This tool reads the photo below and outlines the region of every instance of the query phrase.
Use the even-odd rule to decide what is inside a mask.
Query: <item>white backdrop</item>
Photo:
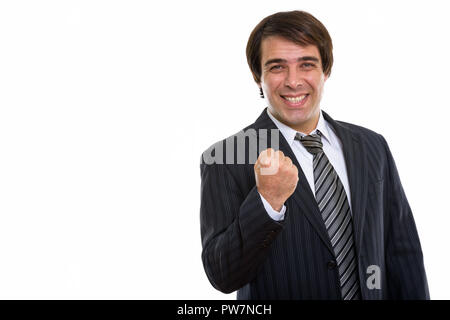
[[[277,1],[167,1],[156,4],[150,1],[0,1],[0,299],[235,299],[235,294],[223,295],[209,284],[202,267],[199,218],[200,190],[199,160],[201,152],[213,143],[238,131],[255,120],[265,106],[246,64],[245,45],[251,30],[263,17],[278,11],[298,9],[310,12],[325,24],[333,38],[335,63],[321,105],[333,118],[361,125],[383,134],[389,143],[414,215],[421,239],[432,299],[449,299],[448,286],[450,208],[446,203],[450,172],[441,168],[450,162],[448,123],[449,110],[447,76],[450,72],[449,11],[445,1]]]

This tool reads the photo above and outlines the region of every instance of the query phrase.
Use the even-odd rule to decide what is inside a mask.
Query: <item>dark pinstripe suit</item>
[[[265,209],[255,186],[253,164],[209,164],[201,163],[201,206],[200,210],[202,245],[202,259],[207,276],[214,287],[223,292],[228,293],[238,290],[237,299],[341,299],[338,271],[334,263],[333,250],[316,201],[305,176],[286,140],[280,132],[280,148],[299,169],[299,181],[295,191],[285,204],[287,208],[284,221],[278,222],[271,219]],[[395,164],[386,142],[382,136],[362,127],[334,120],[323,111],[324,119],[329,122],[342,143],[351,191],[354,237],[358,261],[361,291],[363,299],[428,299],[429,295],[421,248],[412,213],[402,187]],[[381,268],[381,289],[369,289],[366,282],[370,274],[365,272],[372,264]],[[244,129],[278,129],[264,110],[255,123]],[[220,142],[215,146],[225,145]],[[234,153],[236,159],[237,148]]]

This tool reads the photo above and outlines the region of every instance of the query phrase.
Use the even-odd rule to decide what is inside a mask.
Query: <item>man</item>
[[[362,127],[332,119],[326,112],[319,110],[323,87],[330,74],[333,61],[331,39],[323,24],[307,12],[293,11],[276,13],[262,20],[254,29],[247,44],[247,60],[262,97],[266,97],[269,105],[254,123],[235,135],[214,145],[203,153],[201,167],[201,232],[203,249],[202,258],[206,273],[212,285],[224,293],[237,291],[237,299],[430,299],[420,243],[411,210],[402,187],[394,161],[385,139],[380,135]],[[261,150],[257,159],[251,160],[254,149]],[[244,155],[240,151],[244,140]]]

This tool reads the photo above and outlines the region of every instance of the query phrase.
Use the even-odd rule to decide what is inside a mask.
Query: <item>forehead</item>
[[[266,60],[272,59],[279,59],[277,58],[288,60],[297,60],[297,58],[304,56],[314,56],[320,60],[320,54],[318,48],[314,45],[302,46],[284,38],[277,36],[270,36],[261,41],[261,61],[263,65]]]

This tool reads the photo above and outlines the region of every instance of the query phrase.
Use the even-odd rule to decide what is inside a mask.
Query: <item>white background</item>
[[[235,293],[225,296],[209,284],[202,266],[199,218],[200,190],[199,154],[213,143],[238,131],[255,120],[265,106],[246,64],[245,45],[251,30],[263,17],[278,11],[298,9],[310,12],[325,24],[333,38],[335,63],[320,106],[334,118],[364,126],[384,135],[390,145],[419,230],[432,299],[449,299],[449,185],[449,120],[448,83],[450,47],[448,36],[450,25],[446,1],[270,1],[166,1],[156,4],[152,1],[0,1],[0,299],[235,299]]]

